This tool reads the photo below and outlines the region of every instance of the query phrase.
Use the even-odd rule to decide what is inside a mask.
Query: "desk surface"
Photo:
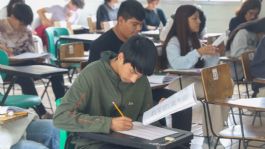
[[[234,106],[235,106],[248,109],[258,111],[265,111],[265,98],[247,98],[249,99],[245,99],[229,100],[228,103],[229,105]]]
[[[44,60],[49,57],[49,54],[47,53],[41,53],[43,54],[35,53],[28,52],[15,56],[13,56],[9,57],[10,62],[13,64],[19,63],[22,62],[29,60],[34,60],[38,61],[40,60]]]
[[[164,72],[172,74],[182,75],[189,76],[200,76],[201,74],[201,70],[203,69],[197,68],[198,69],[195,68],[193,69],[185,69],[181,70],[169,69],[164,70]]]
[[[23,76],[37,78],[41,78],[50,76],[54,75],[58,75],[63,74],[68,72],[68,70],[67,69],[59,68],[51,66],[43,65],[38,65],[20,66],[12,66],[0,65],[0,71],[7,73],[11,75],[18,76]]]
[[[77,40],[86,41],[90,42],[95,40],[100,36],[103,34],[75,34],[73,35],[66,35],[60,36],[60,39],[67,40]]]
[[[179,132],[177,133],[169,136],[175,138],[175,140],[171,142],[165,141],[165,137],[154,140],[148,140],[123,134],[117,132],[113,132],[109,134],[89,133],[78,133],[80,137],[90,139],[94,139],[100,141],[106,142],[108,143],[121,145],[133,147],[137,148],[152,149],[158,149],[156,148],[164,149],[168,149],[173,148],[179,145],[190,142],[190,141],[193,137],[193,134],[190,132],[177,129],[170,129]]]

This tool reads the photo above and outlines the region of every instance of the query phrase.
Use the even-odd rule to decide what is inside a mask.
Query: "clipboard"
[[[0,124],[2,125],[15,120],[23,118],[28,116],[28,112],[14,112],[14,114],[12,116],[7,114],[4,114],[0,115]]]

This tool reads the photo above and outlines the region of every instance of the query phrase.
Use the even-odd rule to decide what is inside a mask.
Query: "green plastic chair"
[[[66,131],[62,129],[60,129],[60,149],[65,149],[65,145],[68,137],[69,135],[70,134]],[[61,99],[57,99],[56,102],[56,106],[58,107],[61,103]],[[70,145],[69,147],[70,149],[74,149],[74,145]]]
[[[9,95],[6,100],[4,104],[6,106],[14,106],[24,108],[33,108],[41,103],[41,98],[35,95]],[[6,52],[0,49],[0,64],[5,65],[9,65],[9,60],[8,56]],[[6,78],[6,74],[1,72],[0,73],[0,74],[3,80]],[[3,97],[4,97],[2,93],[0,93],[0,102],[2,101]]]
[[[63,41],[59,40],[59,37],[62,35],[69,35],[69,30],[68,32],[67,28],[51,27],[49,27],[45,29],[45,33],[47,37],[48,49],[48,51],[51,55],[51,62],[52,64],[56,64],[58,57],[58,52],[57,50],[60,45],[61,44],[65,43],[68,41]]]

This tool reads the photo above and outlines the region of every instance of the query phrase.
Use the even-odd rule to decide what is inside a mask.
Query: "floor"
[[[194,135],[194,138],[191,143],[191,149],[208,149],[208,144],[202,132],[202,121],[201,117],[202,113],[202,109],[200,104],[197,104],[193,109],[193,120],[192,131]],[[238,141],[234,140],[233,141],[226,139],[222,139],[217,147],[217,149],[238,149]],[[48,111],[52,113],[55,109],[55,103],[51,102],[52,108],[51,110],[50,106],[51,108],[48,98],[49,95],[50,100],[52,101],[54,100],[54,96],[51,87],[49,87],[48,90],[48,96],[46,93],[42,101],[45,106],[46,106]],[[263,142],[250,142],[249,145],[248,149],[257,149],[261,148],[265,149],[265,143]],[[244,112],[246,116],[243,117],[244,123],[251,124],[253,118],[252,113],[252,111],[244,111]],[[44,87],[43,82],[39,81],[36,86],[39,93],[40,95],[43,91]],[[242,97],[246,97],[245,88],[244,86],[240,86],[241,95]],[[15,86],[14,93],[17,94],[21,93],[19,86]],[[216,139],[212,139],[210,147],[214,148],[215,141],[214,140]],[[234,97],[238,97],[238,92],[236,87],[234,93]],[[262,93],[260,94],[258,95],[264,98],[265,94],[265,90],[260,92]],[[263,123],[265,123],[265,113],[263,113],[262,118]],[[259,119],[257,119],[255,124],[258,125],[260,124]],[[1,84],[0,91],[1,92],[3,92],[3,88]],[[68,80],[66,76],[65,78],[66,82],[68,82]],[[261,127],[265,129],[265,124]],[[69,83],[66,83],[67,84],[69,85]],[[228,123],[230,123],[229,120]],[[241,148],[243,148],[242,145]],[[12,95],[12,90],[11,93]]]

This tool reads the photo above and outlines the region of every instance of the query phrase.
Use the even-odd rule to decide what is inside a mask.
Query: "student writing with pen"
[[[121,47],[117,55],[109,51],[102,52],[102,58],[99,60],[92,63],[85,67],[66,94],[62,99],[62,103],[57,109],[54,118],[54,125],[70,132],[88,132],[109,133],[112,131],[130,130],[133,126],[132,121],[141,121],[143,112],[152,107],[152,99],[151,88],[146,76],[153,74],[157,56],[157,50],[153,43],[148,39],[138,35],[136,35],[129,38]],[[76,141],[77,148],[108,148],[113,145],[103,143],[92,140],[89,141],[80,139]],[[112,102],[122,111],[123,115],[119,113]]]

